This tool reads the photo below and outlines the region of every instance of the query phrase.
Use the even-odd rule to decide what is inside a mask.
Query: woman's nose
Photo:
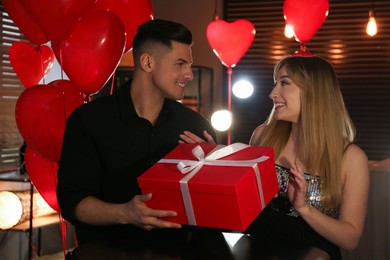
[[[272,100],[274,100],[279,96],[276,92],[274,88],[273,92],[272,90],[270,94],[269,93],[269,98]]]

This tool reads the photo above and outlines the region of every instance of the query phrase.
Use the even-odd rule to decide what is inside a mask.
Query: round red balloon
[[[41,29],[35,21],[25,9],[20,1],[21,0],[2,0],[3,4],[9,16],[13,21],[15,25],[17,25],[19,29],[26,37],[30,41],[36,44],[40,44],[47,43],[49,40],[47,36],[43,33]]]
[[[98,10],[102,10],[109,11],[117,15],[121,19],[125,26],[126,36],[126,45],[123,53],[130,51],[132,47],[132,42],[136,32],[139,26],[143,23],[152,19],[153,17],[153,9],[152,4],[150,0],[97,0],[94,9]]]
[[[36,22],[47,37],[53,41],[62,41],[69,37],[82,17],[92,8],[96,1],[97,0],[38,0],[23,0],[23,5],[26,10]]]
[[[95,11],[87,14],[79,23],[75,30],[69,38],[59,43],[54,43],[52,46],[56,56],[60,63],[62,68],[72,82],[82,93],[87,95],[97,93],[109,79],[118,65],[122,56],[125,45],[125,28],[120,18],[111,12],[103,11]]]
[[[67,117],[75,108],[83,103],[83,95],[75,90],[65,89],[70,86],[70,83],[62,82],[54,82],[54,85],[37,85],[24,90],[17,100],[15,111],[15,119],[20,133],[30,148],[44,159],[51,162],[58,162],[60,158],[65,127]],[[66,84],[67,87],[61,86]]]
[[[329,5],[328,0],[285,0],[283,8],[284,16],[286,20],[286,24],[290,25],[293,27],[295,38],[298,42],[304,43],[309,41],[319,29],[325,20],[328,14],[329,10]]]
[[[215,20],[210,23],[207,28],[207,38],[213,50],[224,66],[229,67],[234,67],[239,61],[249,48],[253,41],[256,33],[255,29],[253,25],[250,21],[246,20],[238,20],[231,23],[227,22],[223,20]]]
[[[58,167],[57,163],[48,161],[44,159],[37,154],[31,149],[27,146],[24,159],[26,165],[27,173],[29,176],[31,181],[40,194],[50,207],[59,212],[60,210],[59,205],[57,199],[56,191],[57,179],[57,173]]]
[[[14,42],[11,46],[9,52],[9,57],[12,67],[24,86],[27,88],[35,85],[39,83],[43,78],[49,72],[53,65],[54,59],[54,54],[51,48],[45,45],[40,45],[36,46],[25,42]]]

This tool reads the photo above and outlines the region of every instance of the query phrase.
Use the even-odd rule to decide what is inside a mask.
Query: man
[[[178,224],[166,221],[162,217],[174,216],[177,212],[150,208],[145,204],[153,194],[141,194],[137,181],[137,177],[175,147],[184,131],[188,130],[199,136],[205,136],[206,140],[215,140],[215,131],[205,118],[176,101],[184,97],[186,86],[193,78],[191,66],[193,60],[191,51],[192,33],[182,25],[173,22],[161,20],[152,20],[140,26],[133,41],[134,73],[131,84],[123,87],[113,95],[99,98],[78,108],[68,119],[64,137],[61,159],[59,164],[57,194],[63,217],[74,225],[79,245],[95,240],[106,240],[137,245],[146,245],[152,243],[184,243],[189,233]]]

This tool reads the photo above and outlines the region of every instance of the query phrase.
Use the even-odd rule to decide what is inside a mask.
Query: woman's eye
[[[281,85],[283,86],[288,85],[290,84],[286,81],[281,81]]]

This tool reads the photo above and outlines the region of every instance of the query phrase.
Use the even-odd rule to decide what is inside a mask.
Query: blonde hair
[[[353,142],[355,137],[355,129],[346,109],[335,71],[330,63],[319,57],[312,56],[308,57],[296,56],[287,56],[277,63],[274,69],[274,78],[282,66],[285,67],[288,75],[293,82],[301,89],[300,93],[301,107],[298,142],[297,154],[298,158],[302,161],[310,173],[321,176],[322,204],[327,207],[334,208],[340,204],[342,195],[341,170],[342,159],[345,148],[348,144]],[[291,122],[273,120],[273,110],[265,123],[268,125],[261,136],[260,145],[265,146],[273,146],[275,151],[275,158],[277,158],[288,140],[291,130]]]

